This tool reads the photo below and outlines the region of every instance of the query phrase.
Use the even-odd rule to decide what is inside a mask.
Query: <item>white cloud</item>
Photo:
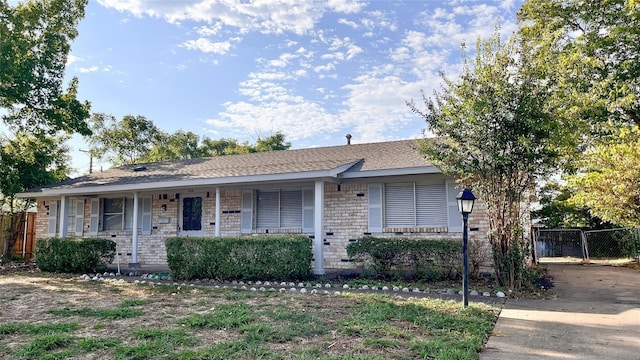
[[[79,57],[75,56],[71,54],[70,53],[67,57],[66,66],[68,66],[74,63],[79,61],[83,61],[83,59]]]
[[[95,66],[87,67],[80,67],[76,68],[77,71],[81,73],[90,73],[95,72],[99,70],[99,67],[94,65]]]
[[[227,41],[221,42],[213,42],[204,38],[200,38],[196,40],[189,40],[183,43],[184,47],[191,50],[197,50],[201,51],[205,53],[213,53],[222,55],[228,52],[231,47],[231,43]]]
[[[342,18],[337,20],[338,23],[341,24],[348,26],[354,29],[358,29],[359,27],[359,25],[354,21],[349,20]]]
[[[360,12],[367,4],[355,1],[331,0],[325,3],[310,1],[286,0],[263,0],[244,2],[233,0],[156,1],[132,0],[97,0],[101,5],[115,9],[122,12],[127,12],[139,17],[143,15],[162,18],[172,23],[178,23],[189,20],[199,22],[216,23],[235,28],[241,33],[256,31],[269,34],[281,34],[287,32],[302,35],[313,29],[315,24],[327,11],[347,14]]]

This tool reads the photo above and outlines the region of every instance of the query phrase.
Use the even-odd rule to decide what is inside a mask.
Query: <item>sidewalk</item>
[[[548,265],[550,275],[554,278],[555,300],[528,300],[510,299],[506,302],[490,338],[480,356],[480,360],[523,359],[630,359],[640,360],[640,272],[627,268],[592,265]]]

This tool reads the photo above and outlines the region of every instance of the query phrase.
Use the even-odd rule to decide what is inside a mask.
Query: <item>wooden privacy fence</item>
[[[0,248],[3,256],[20,257],[27,259],[32,259],[35,246],[35,213],[18,213],[14,214],[0,214]]]

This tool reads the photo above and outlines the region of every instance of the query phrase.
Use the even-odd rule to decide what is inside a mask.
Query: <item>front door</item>
[[[195,195],[188,195],[181,199],[180,207],[181,211],[180,218],[180,236],[202,236],[202,220],[203,200],[203,196]]]

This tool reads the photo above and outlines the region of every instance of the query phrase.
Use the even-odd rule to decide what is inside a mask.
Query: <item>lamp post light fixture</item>
[[[468,215],[472,212],[474,204],[476,198],[470,189],[466,188],[456,196],[459,211],[462,215],[463,221],[463,307],[468,307]]]

